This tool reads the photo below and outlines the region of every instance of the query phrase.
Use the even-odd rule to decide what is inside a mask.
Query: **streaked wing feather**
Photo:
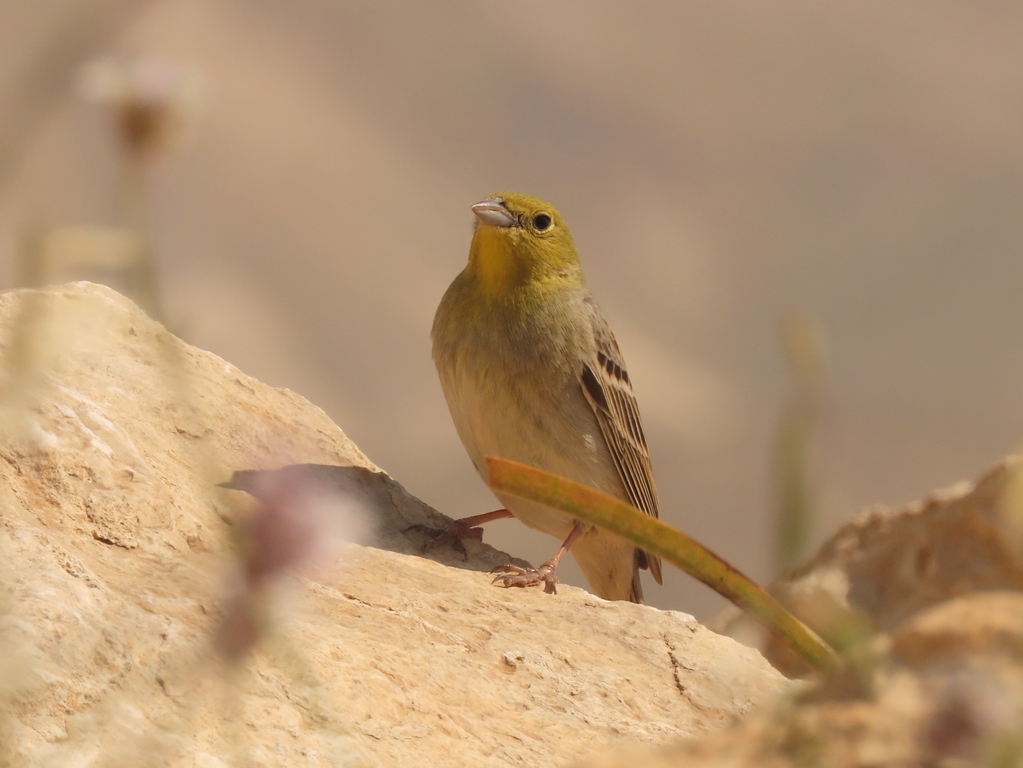
[[[589,305],[596,344],[596,357],[584,365],[581,374],[582,389],[596,416],[603,436],[618,472],[630,503],[654,517],[659,517],[659,501],[653,477],[647,445],[641,422],[638,406],[624,362],[613,335],[594,306]],[[658,583],[662,582],[660,560],[640,551],[640,567],[648,567]]]

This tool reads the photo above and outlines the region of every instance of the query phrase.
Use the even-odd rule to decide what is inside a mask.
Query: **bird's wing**
[[[581,372],[582,389],[597,418],[602,433],[620,477],[630,503],[654,517],[659,517],[659,503],[648,450],[637,403],[623,359],[613,335],[594,304],[586,301],[596,342],[596,353],[594,358],[584,363]],[[658,583],[662,583],[660,560],[639,550],[639,566],[649,569]]]

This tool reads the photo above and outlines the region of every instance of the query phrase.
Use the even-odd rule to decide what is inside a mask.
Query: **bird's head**
[[[500,294],[527,283],[581,279],[578,256],[572,237],[560,213],[549,203],[529,195],[512,192],[494,194],[471,207],[477,221],[470,250],[469,269],[490,291]]]

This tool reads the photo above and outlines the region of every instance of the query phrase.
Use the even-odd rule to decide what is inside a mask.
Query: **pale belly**
[[[510,381],[480,381],[474,377],[463,377],[460,382],[441,379],[457,431],[481,478],[488,481],[484,457],[489,456],[509,459],[572,479],[622,498],[623,490],[593,413],[580,388],[573,382],[566,382],[559,396],[543,395],[527,383]],[[503,494],[496,494],[504,506],[526,525],[561,539],[567,536],[575,521],[571,516],[546,506]],[[561,408],[553,408],[545,405],[553,399],[563,404]]]

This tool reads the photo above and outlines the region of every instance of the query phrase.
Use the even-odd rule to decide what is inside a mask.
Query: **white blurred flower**
[[[200,105],[204,88],[203,78],[199,68],[155,58],[141,58],[128,61],[105,59],[92,62],[83,67],[80,79],[80,91],[86,99],[104,106],[110,110],[121,140],[128,151],[141,157],[149,158],[175,148],[189,133]]]

